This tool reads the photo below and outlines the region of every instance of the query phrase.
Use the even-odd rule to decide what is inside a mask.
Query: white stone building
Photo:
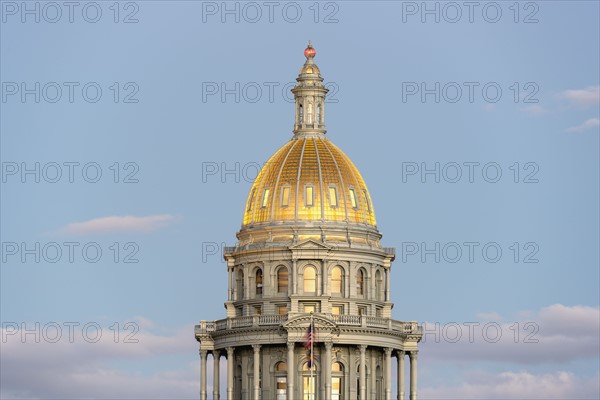
[[[393,248],[382,247],[369,192],[359,172],[349,158],[327,138],[325,126],[325,98],[327,90],[314,59],[316,53],[310,42],[305,52],[306,59],[292,91],[295,97],[294,136],[270,158],[257,177],[248,196],[237,244],[224,250],[228,274],[227,317],[217,321],[202,321],[195,328],[195,336],[200,345],[201,369],[201,400],[207,399],[208,354],[212,354],[213,373],[212,398],[282,400],[404,399],[407,388],[411,400],[416,399],[417,353],[423,330],[416,322],[404,322],[392,319],[390,296],[391,268],[395,253]],[[309,352],[304,346],[311,319],[314,325],[313,366],[307,364]],[[226,393],[220,393],[219,365],[222,358],[227,361]],[[405,360],[409,360],[410,382],[405,389],[404,378]],[[398,375],[392,376],[392,358],[396,358]],[[392,394],[392,379],[397,380],[397,393]]]

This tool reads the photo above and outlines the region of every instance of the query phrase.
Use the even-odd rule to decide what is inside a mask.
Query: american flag
[[[307,351],[308,366],[310,369],[313,365],[314,360],[313,359],[313,346],[315,339],[315,335],[314,324],[312,320],[311,321],[306,334],[304,346]]]

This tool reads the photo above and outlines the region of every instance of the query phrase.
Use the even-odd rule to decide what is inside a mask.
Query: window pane
[[[288,272],[286,268],[280,268],[278,271],[277,275],[278,283],[278,293],[286,293],[288,290]]]
[[[287,306],[285,306],[281,305],[283,306],[278,306],[278,313],[279,315],[283,315],[287,314],[288,311]]]
[[[331,289],[332,293],[336,294],[340,294],[342,291],[342,271],[340,267],[335,267],[332,272]]]
[[[367,191],[365,190],[363,190],[364,195],[366,204],[367,206],[367,211],[371,212],[371,206],[369,196]]]
[[[289,199],[290,187],[286,187],[288,186],[282,188],[282,195],[281,206],[283,207],[287,207],[289,204]]]
[[[269,194],[270,193],[270,189],[265,189],[264,192],[262,202],[262,207],[267,207]]]
[[[329,191],[330,205],[333,207],[337,207],[337,191],[335,187],[329,187]]]
[[[315,268],[311,267],[307,267],[304,271],[304,292],[307,293],[312,293],[316,292],[316,273]]]
[[[354,189],[349,189],[350,198],[351,202],[351,206],[354,208],[357,208],[357,203],[356,194]]]
[[[307,207],[312,206],[313,206],[314,202],[313,191],[313,187],[311,186],[306,186],[305,191],[305,204]]]
[[[307,313],[313,313],[317,310],[315,310],[315,305],[313,304],[309,304],[311,305],[304,305],[304,312]]]
[[[342,307],[340,306],[332,306],[332,314],[335,315],[342,315],[343,313]]]
[[[247,211],[250,211],[252,207],[252,204],[255,192],[255,189],[252,189],[252,191],[249,200],[248,199]]]

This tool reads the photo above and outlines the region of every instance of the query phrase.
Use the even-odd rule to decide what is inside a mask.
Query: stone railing
[[[339,327],[350,326],[386,329],[404,334],[422,334],[422,328],[416,321],[408,322],[399,321],[386,318],[368,316],[350,315],[315,314],[315,316],[319,316],[333,320]],[[279,326],[288,320],[288,314],[270,314],[268,315],[245,316],[229,318],[215,321],[201,321],[200,324],[195,326],[195,330],[196,336],[216,331],[221,331],[239,328],[263,326]]]

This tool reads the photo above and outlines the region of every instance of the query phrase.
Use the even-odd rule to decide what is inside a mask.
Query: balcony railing
[[[422,326],[419,326],[417,322],[406,322],[394,320],[386,318],[366,316],[353,315],[314,314],[333,320],[339,327],[349,326],[386,329],[405,334],[422,334]],[[267,315],[245,316],[229,318],[215,321],[201,321],[200,324],[195,326],[195,331],[196,335],[206,334],[217,331],[222,331],[239,328],[262,326],[277,326],[286,322],[288,318],[288,314],[274,314],[272,315]]]

